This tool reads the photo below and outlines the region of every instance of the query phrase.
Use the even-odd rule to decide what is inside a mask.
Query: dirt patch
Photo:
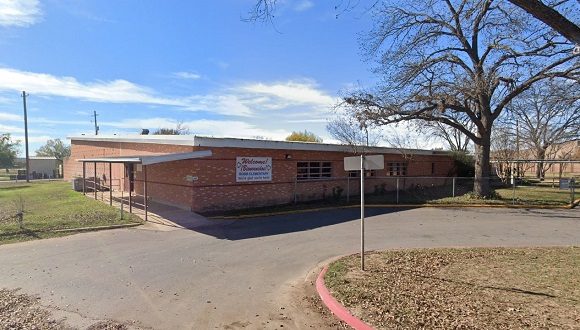
[[[563,248],[527,248],[511,249],[505,248],[479,249],[432,249],[393,251],[371,253],[366,257],[366,272],[359,271],[360,263],[359,256],[353,255],[332,263],[325,278],[326,283],[333,295],[359,318],[380,329],[422,328],[435,329],[461,328],[470,329],[554,328],[565,329],[577,329],[580,321],[580,247]]]
[[[311,271],[305,278],[292,283],[290,292],[286,296],[288,309],[288,313],[291,317],[291,324],[288,326],[293,329],[351,329],[347,324],[339,320],[325,307],[317,293],[315,286],[316,279],[322,268]]]
[[[15,290],[0,289],[0,329],[55,329],[64,330],[75,329],[75,327],[69,326],[64,319],[56,319],[49,310],[40,305],[39,299],[26,294],[22,294]],[[128,327],[124,324],[109,320],[95,321],[86,329],[91,330],[114,330],[137,329],[133,326]]]

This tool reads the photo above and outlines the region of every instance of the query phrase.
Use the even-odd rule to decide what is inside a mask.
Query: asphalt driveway
[[[300,317],[300,311],[292,307],[293,286],[301,282],[316,265],[334,256],[357,252],[359,247],[358,209],[344,209],[253,219],[204,221],[190,229],[164,230],[158,226],[106,231],[0,246],[0,288],[20,288],[26,293],[39,295],[42,304],[69,318],[71,323],[83,326],[82,320],[111,319],[122,321],[136,320],[138,326],[162,329],[193,328],[197,329],[278,328],[303,328],[309,325],[308,318]],[[366,241],[368,249],[456,246],[531,246],[580,245],[580,210],[466,209],[423,209],[368,209]]]

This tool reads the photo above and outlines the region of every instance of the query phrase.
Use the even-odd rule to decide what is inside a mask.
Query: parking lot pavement
[[[337,210],[239,220],[214,220],[190,230],[184,229],[168,231],[135,229],[125,229],[79,234],[65,237],[0,246],[0,283],[3,288],[22,288],[22,292],[38,295],[43,305],[76,314],[89,319],[137,320],[139,326],[163,329],[196,328],[270,328],[282,326],[286,328],[302,328],[309,322],[297,316],[304,311],[291,308],[293,285],[300,282],[318,264],[334,256],[358,252],[359,246],[359,232],[358,209],[342,209]],[[579,210],[463,209],[418,208],[414,209],[369,209],[366,227],[367,249],[454,246],[525,246],[580,245],[580,214]]]

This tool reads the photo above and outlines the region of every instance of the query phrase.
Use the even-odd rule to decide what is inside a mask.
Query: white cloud
[[[253,83],[244,85],[237,88],[240,92],[249,96],[254,96],[252,99],[257,103],[265,105],[269,108],[282,108],[293,105],[311,105],[325,107],[329,107],[336,103],[337,99],[332,97],[320,90],[316,84],[310,81],[304,82],[287,81],[270,84],[260,83]]]
[[[150,89],[121,79],[110,81],[100,81],[88,83],[82,83],[73,77],[62,76],[62,77],[46,74],[23,71],[7,68],[0,68],[0,90],[9,91],[20,91],[25,90],[33,94],[49,96],[59,96],[96,102],[117,103],[136,103],[179,106],[184,106],[188,105],[181,100],[174,98],[167,98],[156,96],[154,92]]]
[[[25,90],[32,95],[63,97],[86,101],[119,104],[127,103],[171,106],[185,110],[238,117],[262,117],[273,113],[269,110],[277,110],[280,114],[302,117],[307,114],[310,119],[327,113],[331,106],[339,100],[324,91],[312,80],[295,81],[293,80],[269,83],[261,82],[243,82],[203,95],[177,96],[168,96],[162,95],[150,88],[122,79],[107,81],[82,82],[73,77],[67,76],[58,76],[42,73],[38,73],[0,67],[0,92],[19,92]]]
[[[32,143],[45,143],[46,141],[50,139],[55,139],[52,137],[47,135],[33,136],[35,135],[31,136],[29,134],[28,140],[29,144]],[[23,135],[15,135],[13,136],[14,140],[20,140],[23,144],[25,140]],[[30,150],[30,153],[33,154],[33,148],[31,146]]]
[[[257,136],[261,136],[273,139],[282,140],[292,132],[285,129],[266,129],[247,122],[234,120],[216,120],[200,119],[202,120],[186,121],[180,123],[190,130],[192,134],[222,137],[252,138]],[[100,127],[111,127],[121,129],[132,129],[136,131],[142,129],[146,128],[152,131],[158,128],[175,128],[180,121],[170,118],[156,117],[158,118],[132,119],[127,119],[116,122],[101,122]]]
[[[188,106],[185,108],[192,111],[203,111],[221,114],[231,116],[238,116],[247,117],[252,116],[253,110],[241,99],[239,95],[231,94],[225,94],[215,93],[217,94],[202,95],[198,95],[187,98]]]
[[[32,25],[38,22],[41,18],[42,14],[38,0],[0,0],[0,26],[11,26],[24,27]]]
[[[9,125],[0,124],[0,134],[7,133],[21,132],[23,129],[22,127],[18,127]]]
[[[307,0],[301,0],[294,6],[294,10],[297,11],[304,11],[309,9],[313,7],[314,5],[315,4],[311,1]]]
[[[201,78],[202,77],[200,74],[189,72],[176,72],[172,74],[174,75],[172,76],[183,79],[196,80]]]
[[[21,121],[22,119],[22,117],[21,116],[10,113],[0,112],[0,121]]]

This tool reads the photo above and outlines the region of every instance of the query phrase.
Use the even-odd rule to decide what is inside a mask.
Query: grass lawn
[[[457,186],[457,197],[447,197],[452,189],[448,187],[431,187],[420,190],[408,190],[399,192],[399,204],[419,205],[424,204],[435,204],[448,205],[452,204],[471,205],[475,204],[498,205],[512,205],[513,188],[496,188],[497,198],[489,199],[474,198],[469,192],[472,186]],[[516,186],[515,205],[541,206],[565,206],[570,204],[570,191],[546,186]],[[274,212],[281,212],[331,207],[352,206],[360,205],[359,196],[352,196],[348,204],[344,197],[339,200],[331,198],[324,200],[264,207],[258,207],[229,211],[218,214],[205,214],[208,215],[239,216],[255,214],[262,214]],[[383,194],[365,194],[366,205],[378,204],[392,205],[396,204],[396,192],[390,191]],[[577,188],[576,199],[580,198],[580,188]]]
[[[42,238],[68,235],[71,233],[55,233],[50,231],[61,229],[68,229],[138,222],[139,220],[136,216],[125,213],[124,219],[120,219],[120,211],[101,202],[90,199],[71,189],[71,184],[67,182],[55,181],[57,182],[6,184],[0,184],[0,218],[14,214],[16,209],[15,202],[22,197],[24,204],[24,227],[22,231],[14,220],[0,222],[0,244]]]
[[[360,257],[356,255],[343,258],[331,264],[325,278],[326,284],[334,297],[365,322],[379,329],[449,329],[453,328],[510,329],[532,328],[559,329],[577,329],[580,318],[580,247],[565,247],[561,248],[514,248],[427,249],[377,252],[367,254],[365,272],[360,271]]]

